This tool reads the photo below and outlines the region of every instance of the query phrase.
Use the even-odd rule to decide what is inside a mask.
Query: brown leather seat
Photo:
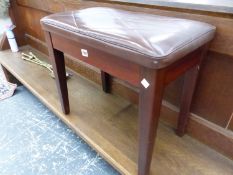
[[[181,58],[191,52],[213,39],[216,28],[214,26],[201,22],[183,19],[133,12],[116,9],[100,7],[95,7],[76,11],[66,12],[54,14],[41,19],[41,23],[43,28],[76,41],[85,41],[87,45],[99,49],[144,66],[152,68],[161,68],[166,66]]]

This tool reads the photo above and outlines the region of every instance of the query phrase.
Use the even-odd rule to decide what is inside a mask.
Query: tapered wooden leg
[[[62,104],[62,109],[65,114],[67,114],[70,112],[68,96],[67,84],[66,80],[65,65],[63,52],[59,51],[55,49],[53,49],[53,53],[51,54],[50,55],[50,59],[53,66],[53,69],[55,77],[57,88],[59,93],[59,97]]]
[[[111,78],[109,74],[103,71],[101,71],[101,73],[102,87],[103,91],[107,93],[110,93],[110,78]]]
[[[49,53],[49,57],[52,65],[53,66],[53,70],[55,77],[57,87],[61,104],[62,105],[62,109],[65,114],[67,114],[70,112],[69,103],[67,86],[66,77],[65,65],[64,56],[63,52],[53,48],[52,45],[51,38],[49,32],[45,32],[46,40],[48,44]]]
[[[192,99],[195,89],[199,72],[200,68],[201,65],[204,58],[207,54],[209,46],[209,43],[208,43],[202,47],[199,57],[196,59],[199,59],[199,63],[195,66],[186,72],[184,78],[184,82],[182,94],[181,99],[181,103],[179,117],[177,126],[177,130],[176,132],[178,136],[182,136],[186,133],[187,129],[188,122],[189,118],[190,110]]]
[[[159,71],[143,68],[141,73],[142,77],[142,80],[146,81],[150,84],[147,88],[141,84],[140,83],[139,105],[139,148],[138,171],[138,175],[148,175],[150,170],[150,167],[152,156],[154,144],[160,113],[163,94],[164,88],[163,81],[164,83],[163,73]]]
[[[196,66],[186,72],[184,78],[184,82],[182,94],[181,99],[181,104],[179,116],[178,120],[177,131],[177,135],[182,136],[186,133],[187,126],[190,112],[190,108],[192,100],[192,99],[196,85],[198,75],[199,71],[199,65]]]

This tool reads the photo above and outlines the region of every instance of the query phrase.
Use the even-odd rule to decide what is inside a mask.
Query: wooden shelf
[[[124,99],[120,97],[110,94],[105,94],[99,86],[75,74],[68,82],[68,84],[71,112],[68,116],[62,113],[55,85],[55,81],[49,76],[49,72],[41,67],[22,60],[20,53],[13,53],[9,51],[4,51],[0,53],[0,63],[20,81],[63,121],[81,137],[112,165],[123,174],[136,174],[137,170],[137,119],[137,106],[133,105]],[[160,123],[153,157],[151,175],[165,175],[170,174],[174,175],[189,174],[233,174],[233,165],[232,161],[187,136],[181,138],[177,137],[172,129]],[[28,46],[21,48],[21,51],[27,52],[31,50],[42,59],[46,57]]]

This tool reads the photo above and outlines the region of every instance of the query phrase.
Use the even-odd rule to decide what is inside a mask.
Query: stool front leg
[[[64,56],[63,52],[59,51],[60,50],[53,49],[53,51],[50,55],[50,59],[53,66],[53,71],[56,81],[57,88],[58,90],[59,96],[62,106],[62,111],[66,114],[70,113],[70,108],[69,104],[68,93],[66,79],[66,74],[65,65]]]
[[[50,59],[53,67],[53,71],[55,76],[56,84],[58,90],[60,101],[62,105],[62,109],[65,114],[67,114],[70,112],[69,103],[67,86],[66,77],[65,65],[64,56],[63,52],[60,51],[55,49],[52,49],[52,54],[50,51]]]
[[[49,58],[51,62],[53,69],[54,74],[56,82],[57,89],[58,91],[61,104],[63,112],[66,114],[67,114],[70,112],[69,103],[67,86],[66,77],[65,65],[64,56],[63,52],[53,48],[53,46],[50,32],[45,31],[45,37],[48,48],[49,54]]]
[[[139,148],[138,171],[138,175],[148,175],[150,171],[150,167],[152,156],[157,127],[158,127],[158,123],[160,115],[162,100],[164,89],[164,79],[163,72],[149,69],[143,68],[141,72],[142,81],[140,85],[139,104]]]

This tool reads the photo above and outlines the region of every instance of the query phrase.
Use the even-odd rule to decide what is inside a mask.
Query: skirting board
[[[207,145],[221,153],[231,159],[233,159],[233,133],[223,128],[196,115],[192,113],[191,112],[189,122],[187,130],[188,134],[189,135]],[[178,118],[178,112],[179,112],[178,108],[172,105],[165,101],[163,101],[163,107],[162,111],[167,111],[166,118],[162,118],[162,122],[164,122],[170,126],[175,128],[176,126],[176,122]]]

